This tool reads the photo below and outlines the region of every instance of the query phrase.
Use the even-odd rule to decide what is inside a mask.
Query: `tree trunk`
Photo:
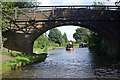
[[[0,50],[3,50],[2,38],[2,31],[0,27]]]

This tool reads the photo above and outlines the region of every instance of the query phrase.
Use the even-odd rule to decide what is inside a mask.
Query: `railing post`
[[[88,6],[88,9],[90,9],[90,6]]]
[[[54,19],[54,7],[52,7],[52,16]]]
[[[34,21],[36,18],[36,6],[34,9]]]
[[[109,7],[107,7],[107,10],[109,10]]]
[[[15,9],[15,19],[17,19],[17,9]]]
[[[72,17],[72,7],[70,7],[70,20]]]

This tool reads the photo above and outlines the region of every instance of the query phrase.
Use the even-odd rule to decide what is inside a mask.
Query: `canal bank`
[[[33,51],[35,54],[37,50],[37,53],[40,53],[38,54],[43,53],[47,53],[47,50],[60,49],[65,48],[65,46],[53,47],[55,46],[51,47],[51,46],[47,48],[46,47],[46,51],[45,49],[35,48],[34,47]]]
[[[0,70],[0,74],[4,73],[11,70],[15,70],[19,68],[24,67],[31,64],[38,62],[41,62],[45,60],[47,56],[47,53],[43,50],[40,52],[42,53],[30,55],[23,55],[19,52],[8,52],[4,51],[0,52],[1,54],[2,55],[12,57],[10,59],[6,60],[4,60],[0,61],[1,65]],[[59,49],[63,48],[65,47],[49,47],[48,50]],[[34,49],[36,50],[40,50],[40,48],[36,48],[38,49]]]
[[[12,52],[7,52],[3,51],[2,54],[3,55],[7,55],[12,56],[12,58],[8,60],[3,60],[0,62],[1,64],[0,70],[0,74],[7,72],[5,71],[16,70],[17,69],[25,66],[31,64],[38,62],[41,62],[45,60],[47,56],[47,54],[40,54],[26,55],[22,55],[22,54],[18,52],[14,52],[10,53]]]

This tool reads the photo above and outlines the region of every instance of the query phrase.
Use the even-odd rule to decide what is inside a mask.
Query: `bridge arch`
[[[34,31],[33,34],[34,34],[33,41],[33,42],[42,34],[49,30],[57,27],[70,25],[82,27],[86,28],[95,32],[102,36],[103,38],[108,39],[109,39],[109,36],[107,35],[113,35],[111,33],[107,32],[107,31],[106,29],[104,33],[104,30],[102,28],[98,27],[95,27],[99,25],[96,25],[92,24],[88,22],[86,22],[82,23],[78,21],[79,22],[73,21],[71,22],[61,22],[55,23],[57,22],[53,23],[45,23],[48,25],[45,25],[41,28],[37,31],[39,32]],[[94,25],[94,26],[93,27],[93,25]],[[32,36],[31,35],[31,37],[32,37]]]
[[[83,22],[77,21],[72,21],[64,22],[60,21],[62,22],[48,22],[43,25],[43,27],[41,27],[38,31],[37,33],[36,31],[32,33],[35,35],[30,37],[33,37],[32,40],[33,38],[32,43],[33,46],[34,42],[40,35],[49,30],[56,27],[70,25],[83,27],[93,31],[99,34],[100,35],[107,41],[108,45],[108,49],[107,53],[111,55],[116,55],[115,52],[117,53],[116,50],[116,45],[117,43],[115,38],[114,40],[115,34],[111,33],[111,31],[110,30],[105,28],[105,27],[102,23],[96,22],[91,22],[87,21]],[[104,26],[104,31],[103,29]]]

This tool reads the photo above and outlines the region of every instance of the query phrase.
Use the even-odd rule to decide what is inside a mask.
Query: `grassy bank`
[[[13,70],[23,66],[27,65],[31,63],[44,61],[47,56],[45,55],[46,53],[46,49],[34,48],[33,52],[34,50],[34,52],[38,50],[39,50],[40,53],[45,53],[43,54],[39,54],[27,55],[23,55],[19,52],[8,52],[4,51],[0,52],[0,54],[5,55],[13,56],[15,58],[12,58],[12,59],[0,62],[2,65],[2,67],[0,67],[0,70]],[[58,47],[48,47],[47,50],[51,50],[55,49],[66,48],[62,46]]]
[[[2,61],[1,64],[2,62],[2,68],[1,66],[0,70],[11,70],[16,69],[23,66],[27,65],[31,63],[44,61],[47,56],[45,55],[41,55],[43,54],[39,55],[35,54],[31,55],[22,55],[21,53],[17,52],[12,52],[14,53],[8,52],[3,51],[2,54],[5,55],[9,55],[14,56],[14,58],[11,59],[6,61]],[[15,57],[15,56],[16,56],[17,57]]]
[[[64,46],[61,46],[57,47],[48,47],[48,50],[58,49],[65,48]]]
[[[56,47],[52,46],[48,46],[50,47],[47,47],[47,49],[42,48],[44,49],[38,48],[34,48],[33,50],[34,54],[37,50],[39,53],[47,53],[47,50],[59,49],[64,48],[66,47],[62,46]]]
[[[13,52],[1,51],[0,54],[5,55],[13,56],[14,57],[21,56],[23,55],[19,52]]]

